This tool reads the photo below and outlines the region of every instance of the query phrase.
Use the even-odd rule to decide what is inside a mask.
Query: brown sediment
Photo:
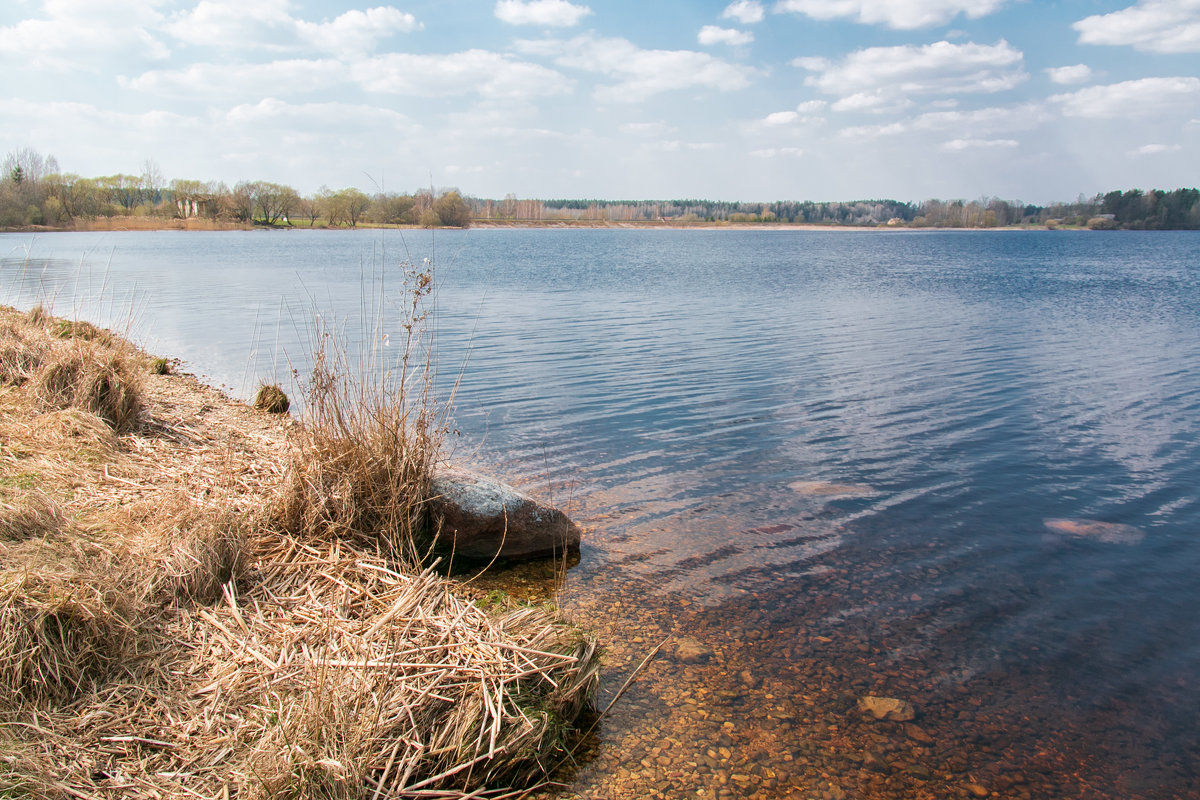
[[[590,701],[599,668],[594,639],[545,608],[514,608],[490,613],[468,600],[458,585],[427,571],[405,569],[352,535],[294,535],[279,526],[276,513],[306,429],[289,416],[261,413],[184,374],[156,374],[151,357],[111,334],[85,336],[53,319],[0,308],[0,352],[6,372],[0,387],[0,722],[0,795],[42,797],[452,797],[539,782],[564,753],[572,722]],[[113,391],[86,391],[89,358],[119,376],[122,416],[92,401]],[[46,374],[67,360],[75,369]]]

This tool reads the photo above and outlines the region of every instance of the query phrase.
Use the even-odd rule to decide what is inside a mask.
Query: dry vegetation
[[[541,608],[490,614],[465,599],[457,586],[418,566],[422,502],[437,441],[424,395],[406,386],[396,394],[339,382],[337,371],[319,356],[305,425],[231,401],[188,376],[159,374],[153,359],[109,333],[34,313],[0,309],[0,779],[0,797],[79,798],[351,798],[496,796],[540,782],[566,752],[565,736],[596,690],[598,662],[594,640]]]

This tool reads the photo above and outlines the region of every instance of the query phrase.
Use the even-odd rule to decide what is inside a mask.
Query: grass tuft
[[[127,433],[137,426],[142,406],[142,388],[126,359],[119,353],[89,344],[53,351],[49,354],[37,377],[36,394],[45,406],[60,409],[73,407],[90,411],[105,421],[116,433]]]
[[[14,543],[44,538],[63,529],[67,526],[66,518],[57,504],[43,493],[36,491],[27,491],[22,493],[17,503],[0,502],[0,543]]]
[[[140,593],[156,602],[192,605],[210,605],[220,600],[227,584],[237,585],[243,578],[248,565],[247,543],[254,521],[249,514],[240,514],[232,508],[231,498],[219,497],[200,503],[183,490],[150,501],[134,504],[118,517],[114,526],[129,533],[124,538],[129,562],[137,565]]]
[[[429,271],[410,271],[410,292],[404,325],[407,335],[396,364],[379,365],[376,352],[364,354],[361,366],[354,368],[341,332],[322,326],[313,332],[313,367],[306,385],[304,425],[296,439],[289,475],[275,517],[283,530],[302,539],[342,538],[369,548],[396,563],[419,570],[429,554],[426,507],[432,470],[445,432],[444,417],[432,400],[432,346],[424,339],[425,303],[433,288]],[[367,336],[368,341],[382,341],[382,334]]]
[[[33,306],[26,314],[26,320],[31,326],[43,327],[49,324],[51,317],[42,304],[38,303]]]
[[[166,375],[171,373],[171,365],[169,359],[159,357],[151,360],[149,368],[150,373],[154,375]]]
[[[0,707],[22,703],[69,702],[99,688],[131,653],[138,633],[130,620],[137,618],[137,602],[125,590],[118,569],[107,551],[71,530],[43,531],[44,537],[0,546],[0,684],[5,689]]]
[[[34,374],[40,365],[45,352],[45,347],[33,342],[29,342],[21,338],[10,330],[0,334],[0,385],[22,386]]]
[[[287,395],[279,386],[272,384],[264,384],[259,387],[252,403],[255,407],[268,413],[282,414],[288,411],[290,407],[290,401]]]

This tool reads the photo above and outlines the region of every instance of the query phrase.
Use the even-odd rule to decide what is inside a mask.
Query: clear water
[[[378,280],[399,287],[398,259],[432,257],[437,275],[437,329],[444,386],[463,368],[455,410],[457,456],[484,463],[569,507],[586,529],[581,561],[562,581],[563,608],[598,630],[611,646],[604,692],[610,697],[651,648],[667,637],[693,637],[709,652],[691,663],[669,642],[607,719],[563,791],[567,796],[822,797],[1200,797],[1200,233],[1173,233],[478,230],[459,233],[286,232],[0,235],[0,302],[22,305],[56,294],[55,311],[131,326],[134,337],[242,396],[305,365],[309,320],[318,313],[352,321],[370,314]],[[867,694],[906,699],[918,713],[910,723],[869,720],[855,706]]]

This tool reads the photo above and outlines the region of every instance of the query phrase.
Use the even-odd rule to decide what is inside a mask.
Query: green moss
[[[78,338],[91,341],[99,337],[101,332],[96,326],[84,321],[75,321],[62,319],[56,321],[51,329],[52,334],[58,338],[63,339]]]
[[[30,490],[36,487],[39,476],[33,473],[21,473],[16,475],[6,476],[0,476],[0,487],[24,490]]]

